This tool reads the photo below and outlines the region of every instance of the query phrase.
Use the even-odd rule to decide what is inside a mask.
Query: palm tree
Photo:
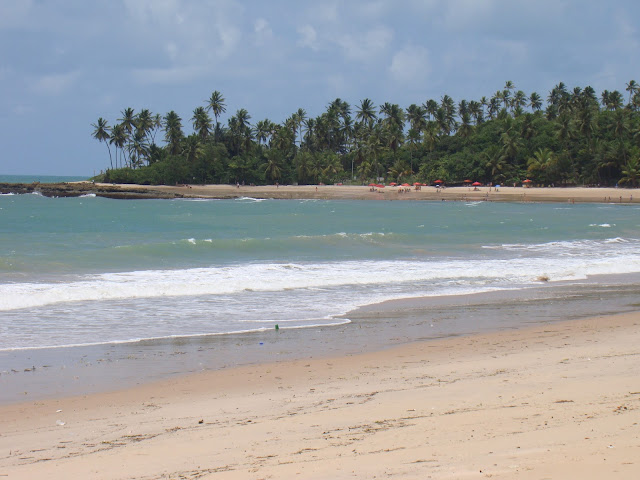
[[[532,92],[529,98],[529,105],[534,112],[540,110],[542,106],[542,102],[541,98],[539,94],[535,92]]]
[[[627,184],[633,187],[638,186],[640,179],[640,164],[639,157],[636,156],[629,159],[626,164],[623,168],[622,173],[624,176],[620,179],[619,184]]]
[[[136,115],[135,120],[135,126],[136,132],[140,131],[143,137],[145,137],[145,142],[147,137],[154,127],[154,120],[151,113],[148,109],[143,109]]]
[[[512,106],[515,111],[521,111],[527,104],[528,99],[526,95],[522,90],[518,90],[515,94],[512,102]]]
[[[106,120],[100,117],[96,124],[91,124],[92,127],[94,127],[93,138],[94,138],[101,142],[105,142],[108,149],[110,160],[110,165],[113,170],[113,163],[108,140],[110,139],[110,128],[108,125]]]
[[[458,127],[455,120],[455,109],[456,111],[455,103],[451,97],[445,94],[441,100],[441,109],[443,113],[443,118],[441,118],[446,125],[444,130],[446,133],[448,135]]]
[[[397,160],[390,168],[387,173],[392,178],[400,184],[401,179],[405,177],[409,176],[413,174],[412,170],[408,168],[405,162],[401,160]]]
[[[136,129],[127,146],[127,150],[130,158],[132,167],[138,167],[142,166],[142,160],[148,160],[149,152],[149,146],[146,140],[146,135],[142,129]]]
[[[413,104],[408,107],[406,111],[407,115],[407,119],[409,122],[411,130],[412,129],[419,133],[423,130],[426,125],[426,111],[424,107]]]
[[[153,132],[152,135],[152,144],[155,144],[155,137],[157,133],[163,126],[163,120],[161,114],[157,114],[151,117],[152,121],[151,131]]]
[[[293,115],[292,117],[296,125],[297,130],[299,134],[299,146],[302,147],[302,126],[305,122],[307,118],[306,110],[299,108]]]
[[[472,134],[473,128],[471,125],[471,117],[468,112],[464,112],[461,116],[461,122],[457,134],[463,138],[467,138]]]
[[[182,139],[181,144],[181,153],[186,157],[187,161],[193,163],[199,158],[203,151],[200,138],[198,134],[194,133]]]
[[[527,171],[528,175],[544,183],[548,183],[552,181],[552,171],[557,162],[557,158],[551,150],[547,148],[540,148],[535,152],[533,156],[528,159],[527,164]]]
[[[640,88],[636,81],[634,80],[630,80],[626,85],[626,91],[629,92],[629,98],[628,105],[631,105],[632,99],[632,98],[635,94]]]
[[[192,119],[193,127],[196,132],[202,140],[205,140],[211,132],[212,125],[211,124],[211,120],[207,112],[204,107],[199,106],[194,109]]]
[[[166,114],[164,118],[165,140],[168,144],[170,153],[174,155],[178,154],[180,150],[180,144],[184,136],[182,129],[181,119],[177,113],[172,110]]]
[[[226,112],[226,107],[225,100],[221,93],[217,90],[212,93],[210,97],[207,101],[207,112],[210,111],[212,112],[215,118],[215,131],[216,141],[218,141],[219,122],[218,120],[221,114]]]
[[[490,100],[489,99],[488,110],[489,118],[494,119],[500,109],[500,102],[501,94],[502,93],[498,92],[493,96],[492,96]]]
[[[432,99],[428,99],[423,106],[427,115],[429,119],[434,118],[439,107],[437,102]]]
[[[131,134],[133,131],[135,126],[136,120],[134,109],[129,107],[121,112],[122,118],[118,119],[118,120],[122,125],[124,129],[127,134]]]
[[[495,153],[486,161],[486,166],[489,171],[490,177],[495,181],[501,180],[503,176],[503,171],[507,168],[507,163],[505,159],[502,155]]]
[[[469,102],[469,110],[470,114],[474,117],[474,121],[476,125],[481,124],[484,120],[484,113],[482,105],[480,102],[473,100]]]
[[[505,159],[513,165],[514,165],[518,153],[522,146],[522,142],[518,135],[510,131],[506,131],[501,135],[502,149],[502,153]]]
[[[434,121],[430,121],[427,125],[424,130],[423,137],[423,142],[428,148],[429,152],[433,152],[438,141],[439,125]]]
[[[360,105],[356,113],[356,120],[363,124],[367,125],[370,129],[373,124],[377,118],[375,110],[375,106],[371,100],[367,98],[361,100]]]
[[[116,124],[111,130],[111,134],[109,142],[110,144],[114,144],[116,149],[116,168],[118,168],[118,148],[122,149],[121,150],[121,157],[123,154],[123,148],[127,141],[127,135],[124,128],[121,124]]]
[[[623,97],[622,95],[619,91],[615,90],[610,93],[610,109],[612,110],[616,110],[622,108],[623,104]]]
[[[281,152],[276,149],[271,149],[267,154],[265,171],[265,175],[273,181],[278,181],[281,177],[281,157],[280,159]]]
[[[382,136],[381,128],[378,123],[373,129],[370,136],[368,136],[365,149],[368,157],[371,169],[375,170],[376,176],[376,180],[379,178],[380,174],[379,170],[380,166],[379,160],[379,156],[383,149]]]
[[[257,122],[254,129],[254,133],[255,137],[259,144],[263,142],[267,143],[267,140],[271,137],[271,133],[273,130],[272,122],[267,119]]]

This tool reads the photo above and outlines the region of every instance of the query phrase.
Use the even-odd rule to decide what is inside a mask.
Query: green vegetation
[[[446,94],[438,101],[430,99],[421,105],[413,104],[405,109],[396,104],[385,103],[378,107],[367,97],[354,108],[340,98],[330,102],[325,112],[311,119],[301,108],[279,125],[266,119],[254,122],[246,109],[239,109],[224,126],[219,119],[226,111],[225,99],[220,92],[214,91],[204,105],[194,108],[191,120],[193,133],[186,135],[181,117],[173,110],[162,116],[145,109],[137,113],[127,107],[112,128],[102,117],[94,125],[93,137],[108,146],[109,168],[96,179],[109,182],[151,184],[202,183],[280,183],[284,184],[349,183],[366,183],[382,177],[389,182],[432,182],[438,178],[452,185],[469,179],[510,185],[529,178],[538,185],[615,185],[638,186],[640,178],[640,87],[633,79],[626,85],[627,99],[618,91],[603,91],[599,99],[592,87],[568,89],[562,82],[550,91],[544,110],[542,97],[535,92],[528,96],[509,81],[489,99],[455,101]],[[163,134],[163,146],[156,143],[157,133]]]

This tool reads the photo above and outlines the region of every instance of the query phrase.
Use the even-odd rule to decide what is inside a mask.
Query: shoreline
[[[194,374],[114,392],[0,406],[0,473],[11,478],[152,478],[190,476],[201,478],[327,478],[367,477],[386,474],[399,478],[486,478],[635,478],[640,472],[635,453],[640,437],[640,429],[631,412],[640,408],[637,374],[640,363],[640,313],[627,313],[402,345],[371,353],[268,363]]]
[[[94,194],[101,197],[117,199],[173,199],[177,198],[212,199],[232,199],[246,197],[265,199],[312,199],[335,200],[412,200],[435,201],[470,201],[580,203],[598,203],[627,204],[640,202],[640,189],[601,187],[508,187],[502,186],[498,189],[484,186],[475,188],[463,186],[449,187],[438,189],[432,186],[422,187],[419,191],[412,187],[407,190],[401,187],[373,188],[366,186],[328,185],[316,185],[296,186],[288,185],[244,186],[222,185],[182,185],[174,186],[156,185],[113,184],[82,182],[52,184],[0,184],[0,194],[13,194],[37,193],[51,197],[74,197]]]
[[[28,400],[37,401],[63,396],[101,393],[206,371],[224,370],[281,361],[292,361],[319,356],[340,356],[376,352],[420,341],[430,342],[451,338],[511,330],[600,315],[627,313],[637,309],[634,300],[640,280],[637,274],[595,276],[579,282],[556,282],[520,289],[437,296],[400,298],[362,306],[334,318],[349,321],[339,325],[299,329],[282,327],[278,332],[272,328],[254,332],[160,338],[130,342],[97,344],[78,346],[4,350],[0,352],[0,405],[7,405]]]

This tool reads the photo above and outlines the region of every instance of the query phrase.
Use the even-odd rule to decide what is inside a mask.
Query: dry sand
[[[11,479],[291,479],[401,478],[406,479],[448,478],[551,479],[640,479],[640,313],[622,315],[561,323],[532,328],[407,345],[376,353],[340,358],[319,358],[204,373],[120,392],[0,407],[0,477]]]
[[[457,201],[461,200],[476,201],[545,202],[595,202],[618,203],[636,203],[640,201],[640,189],[594,188],[577,187],[571,188],[502,187],[498,189],[486,187],[454,187],[439,189],[432,186],[423,187],[419,190],[394,187],[372,188],[365,186],[327,185],[312,186],[250,186],[212,185],[154,186],[133,185],[87,184],[87,189],[103,187],[115,187],[124,191],[145,191],[165,197],[169,195],[204,198],[236,198],[241,197],[291,199],[312,198],[324,199],[393,200],[416,200]]]

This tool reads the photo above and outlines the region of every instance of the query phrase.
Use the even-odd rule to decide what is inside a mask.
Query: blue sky
[[[545,100],[552,87],[562,81],[570,88],[590,85],[598,92],[619,89],[626,99],[625,85],[632,79],[640,81],[640,2],[633,0],[405,0],[298,0],[0,0],[0,174],[93,175],[108,166],[107,147],[91,138],[92,124],[100,116],[115,124],[123,108],[148,108],[155,114],[175,110],[190,133],[193,108],[203,105],[215,89],[223,93],[228,107],[223,123],[240,108],[248,109],[252,123],[265,118],[280,123],[300,107],[312,116],[319,115],[330,101],[338,97],[356,106],[362,98],[371,98],[376,105],[391,101],[404,107],[448,94],[457,101],[490,97],[509,80],[528,94],[536,90]]]

